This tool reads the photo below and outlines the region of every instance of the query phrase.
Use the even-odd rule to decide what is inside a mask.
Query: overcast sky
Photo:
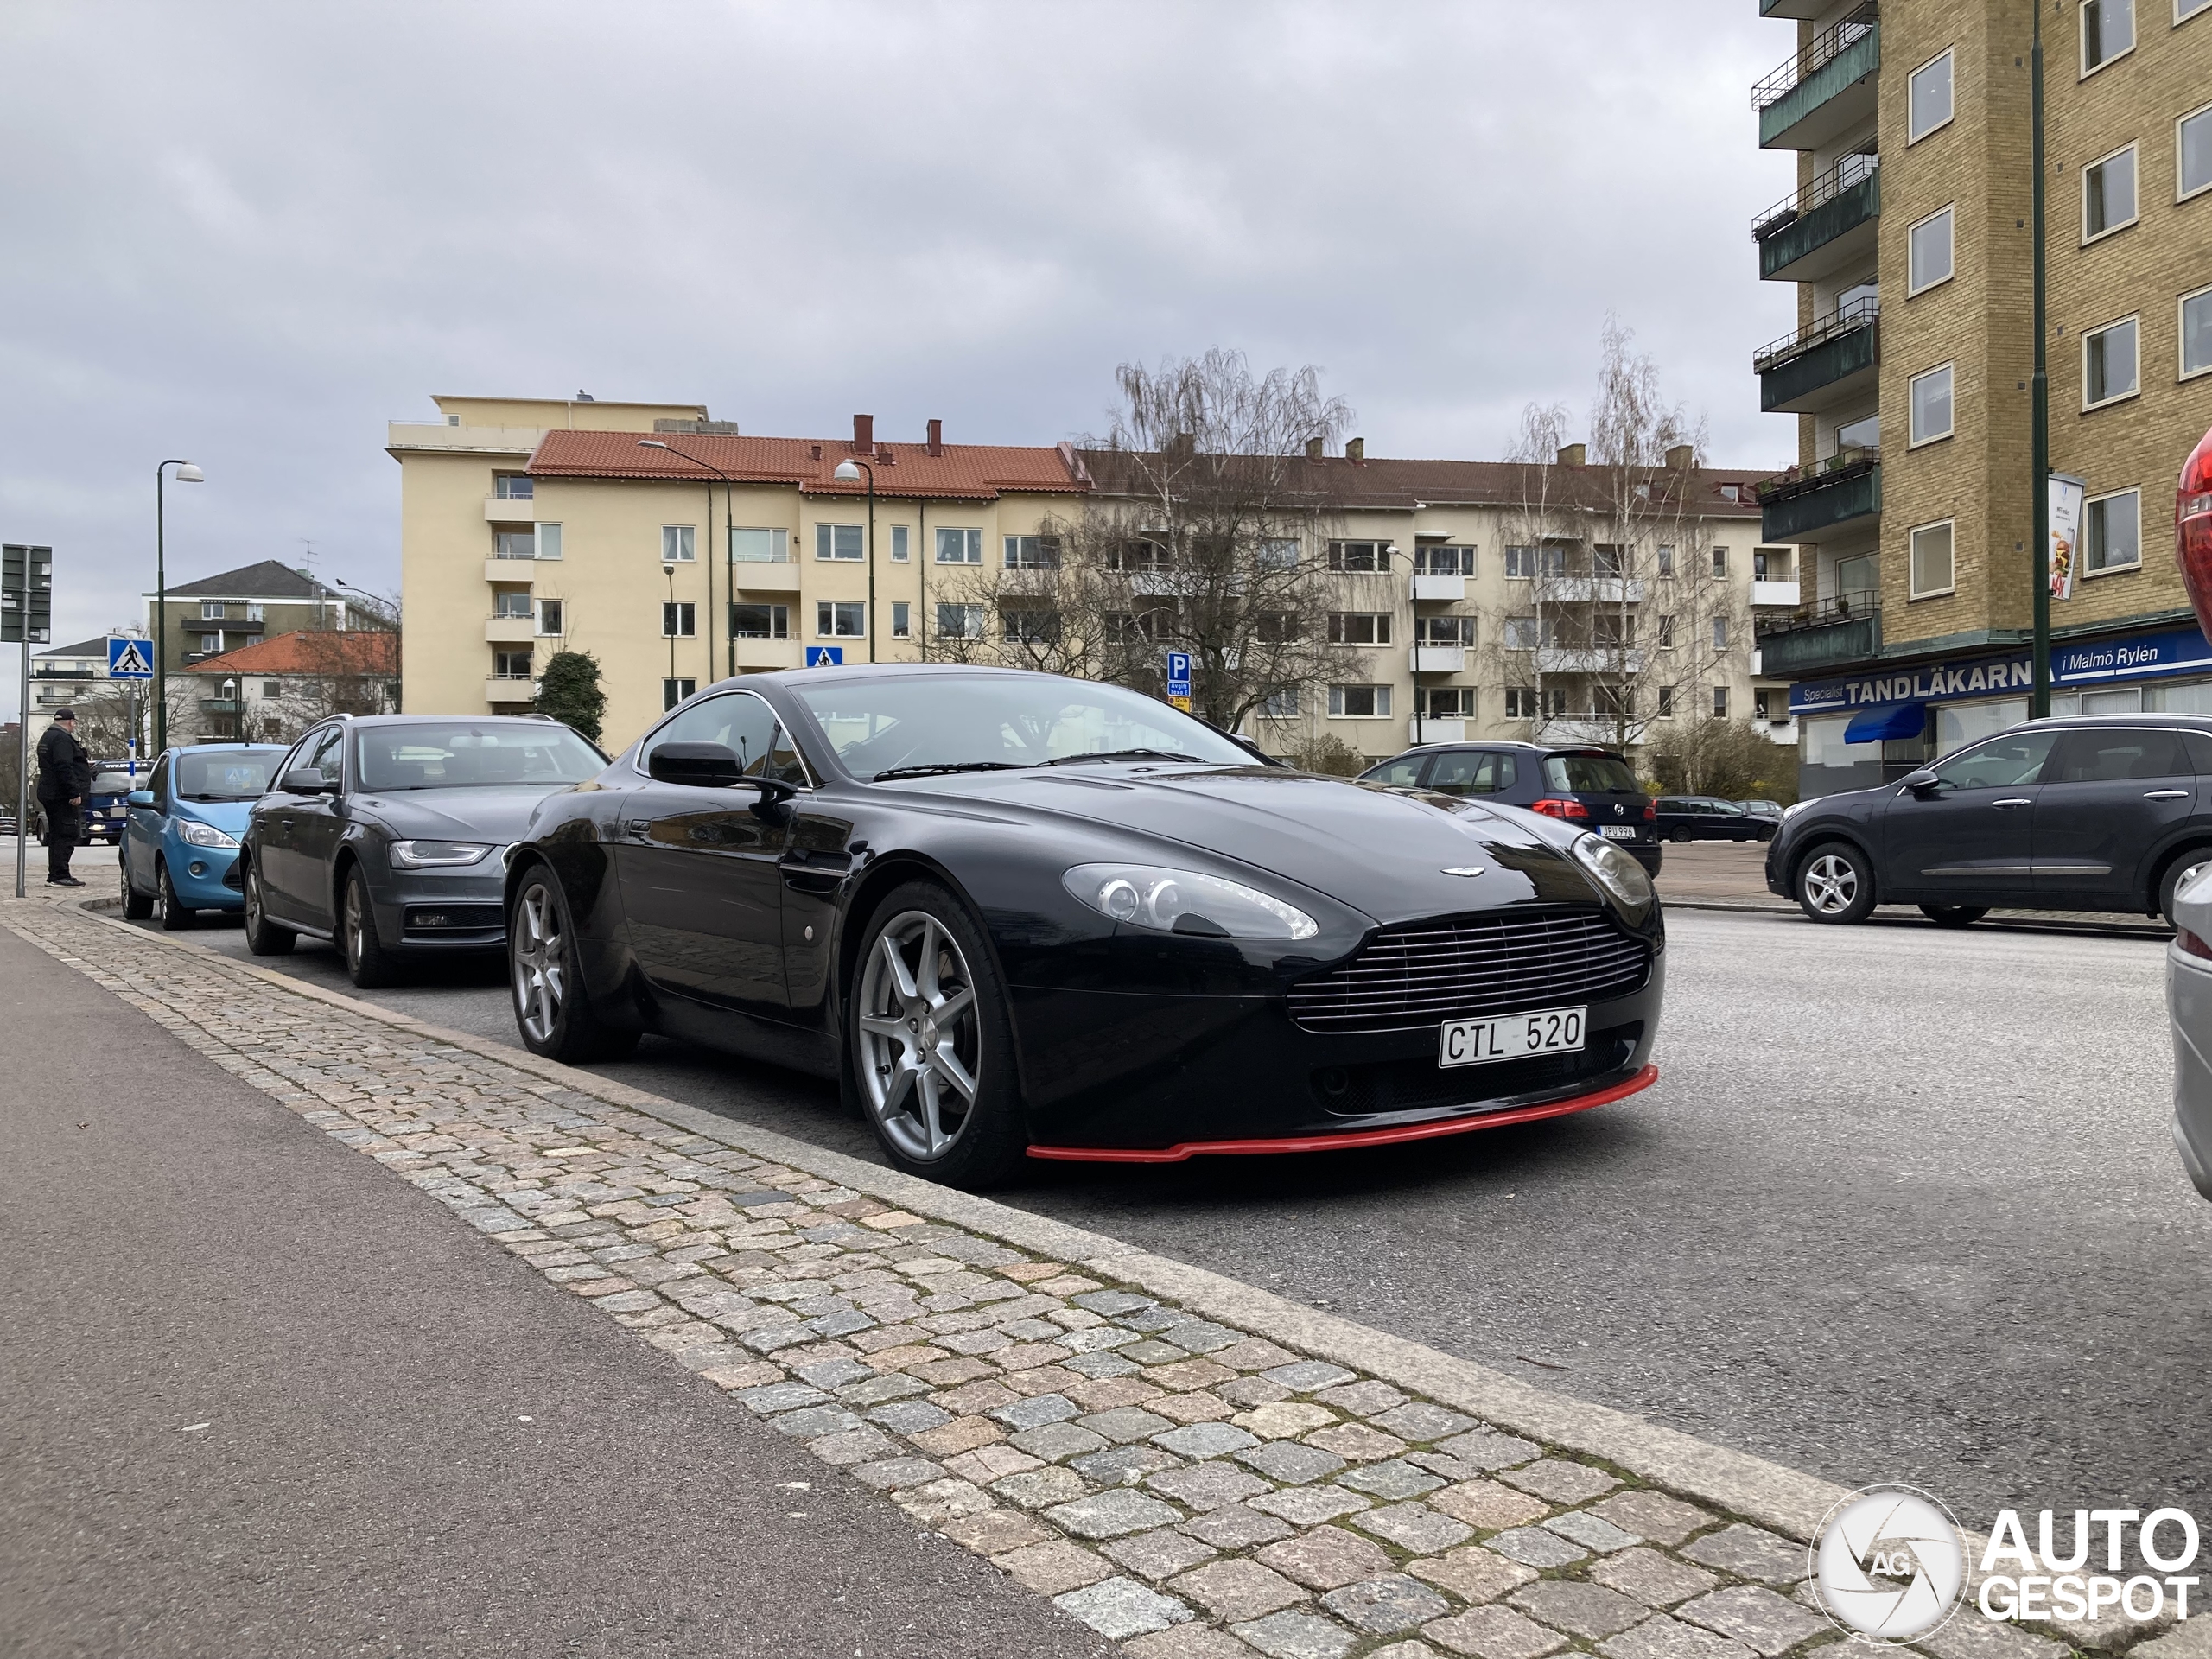
[[[752,433],[835,436],[867,410],[886,439],[915,436],[934,415],[954,442],[1043,442],[1104,429],[1116,363],[1230,346],[1260,366],[1317,364],[1376,454],[1494,458],[1529,400],[1586,404],[1609,309],[1656,355],[1669,393],[1708,416],[1718,461],[1782,466],[1795,454],[1792,422],[1758,414],[1751,352],[1794,322],[1793,290],[1757,282],[1751,216],[1791,188],[1791,158],[1758,151],[1748,86],[1792,48],[1791,25],[1759,22],[1752,0],[1064,4],[1036,0],[937,4],[685,0],[248,4],[12,0],[1,9],[0,535],[57,549],[57,643],[135,620],[153,575],[153,467],[165,455],[197,460],[209,482],[169,488],[168,572],[178,581],[272,556],[388,591],[397,588],[397,467],[382,450],[386,420],[431,418],[434,391],[702,402]]]

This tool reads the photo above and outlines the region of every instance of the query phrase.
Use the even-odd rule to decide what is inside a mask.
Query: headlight
[[[1249,887],[1207,874],[1149,866],[1089,863],[1068,869],[1063,884],[1077,899],[1117,923],[1189,935],[1304,940],[1319,932],[1315,920],[1292,906]]]
[[[391,861],[397,867],[407,869],[461,867],[478,863],[494,849],[491,845],[435,840],[406,840],[391,842],[390,849]]]
[[[1655,891],[1642,865],[1612,842],[1585,833],[1570,844],[1570,852],[1625,912],[1638,918],[1655,899]]]
[[[189,844],[203,847],[222,849],[236,849],[239,844],[234,837],[210,825],[194,821],[179,820],[177,827],[180,838]]]

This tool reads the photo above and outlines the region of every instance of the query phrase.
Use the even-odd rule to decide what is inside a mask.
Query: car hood
[[[177,799],[172,802],[170,817],[175,820],[203,822],[237,838],[244,834],[253,805],[254,800],[204,802]]]
[[[546,796],[569,787],[500,786],[363,793],[348,800],[352,815],[385,825],[396,838],[444,839],[505,844],[524,838],[531,813]]]
[[[1600,905],[1599,890],[1533,815],[1457,798],[1273,768],[1104,766],[963,774],[904,784],[981,805],[999,804],[1187,845],[1287,878],[1386,923],[1521,903]],[[1130,854],[1167,863],[1176,855],[1164,847]]]

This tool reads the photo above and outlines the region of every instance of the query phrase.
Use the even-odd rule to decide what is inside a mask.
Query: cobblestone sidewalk
[[[1141,1659],[1538,1658],[1573,1649],[1618,1659],[1777,1659],[1839,1639],[1811,1600],[1804,1544],[1361,1374],[969,1230],[932,1219],[465,1048],[281,987],[226,963],[115,928],[65,903],[8,904],[0,920],[346,1146],[379,1163],[820,1458],[1002,1569]],[[1938,1659],[2060,1659],[2061,1644],[1962,1616],[1927,1644]]]

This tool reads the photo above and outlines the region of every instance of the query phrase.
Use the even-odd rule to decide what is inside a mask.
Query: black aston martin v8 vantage
[[[521,1034],[532,1051],[564,1060],[617,1053],[648,1030],[837,1078],[899,1167],[958,1186],[987,1185],[1028,1157],[1154,1163],[1198,1154],[1312,1150],[1411,1140],[1583,1110],[1648,1087],[1663,981],[1660,909],[1641,866],[1608,842],[1514,808],[1290,771],[1174,708],[1122,687],[1011,671],[912,664],[764,673],[717,684],[680,706],[593,781],[545,798],[507,859],[510,975]]]

